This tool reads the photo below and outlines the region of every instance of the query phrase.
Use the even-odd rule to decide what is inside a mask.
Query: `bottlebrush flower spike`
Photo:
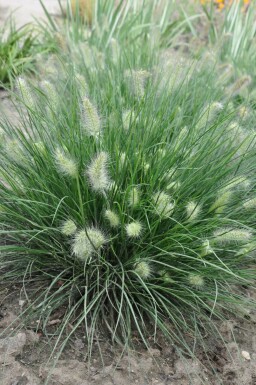
[[[221,228],[223,229],[216,230],[213,234],[214,239],[213,240],[214,242],[223,244],[227,243],[236,242],[247,242],[251,239],[252,235],[251,231],[245,229],[241,229],[237,228],[236,229],[232,228]]]
[[[141,98],[144,96],[145,90],[145,85],[147,80],[151,75],[148,71],[142,70],[127,70],[125,73],[125,77],[127,80],[131,91],[136,97]]]
[[[61,231],[63,235],[70,236],[75,234],[77,230],[77,227],[73,220],[69,219],[64,222],[63,223],[61,227]]]
[[[75,256],[79,259],[83,261],[87,261],[90,256],[92,256],[92,255],[94,251],[93,247],[88,238],[85,230],[81,230],[75,235],[72,246],[72,251]]]
[[[189,273],[188,280],[189,284],[194,287],[198,289],[202,289],[205,283],[204,280],[204,278],[198,274],[191,273],[190,275]]]
[[[110,210],[106,210],[105,212],[105,216],[106,218],[109,222],[111,227],[115,228],[119,226],[120,224],[120,220],[118,216],[114,211]]]
[[[203,257],[207,256],[208,255],[213,253],[214,252],[211,246],[210,247],[210,243],[208,239],[205,239],[202,244],[201,252],[200,256]]]
[[[129,194],[128,201],[129,205],[132,207],[134,207],[138,205],[140,200],[140,192],[138,188],[137,187],[133,187],[130,192]]]
[[[85,229],[87,230],[81,230],[78,232],[76,234],[73,241],[72,248],[73,254],[77,256],[77,258],[78,258],[83,261],[87,261],[89,257],[98,252],[103,246],[103,245],[107,243],[107,240],[103,233],[99,230],[93,227],[89,228]]]
[[[152,270],[150,265],[149,263],[145,261],[143,261],[136,263],[134,266],[134,270],[135,274],[137,274],[141,279],[145,280],[149,278],[150,278]]]
[[[171,196],[163,192],[159,192],[154,195],[153,199],[155,210],[159,216],[163,217],[164,218],[168,218],[173,213],[175,205],[174,201]]]
[[[59,171],[60,172],[65,175],[74,178],[76,178],[78,174],[78,169],[77,164],[71,157],[67,156],[63,150],[59,149],[57,149],[55,153],[55,159],[56,165]]]
[[[197,219],[201,211],[201,207],[195,202],[191,201],[187,204],[186,208],[187,216],[188,221],[191,222]]]
[[[222,213],[227,205],[231,199],[233,193],[232,192],[232,191],[226,189],[222,189],[219,193],[217,198],[213,204],[211,206],[209,211],[215,211],[215,213],[220,214]]]
[[[140,222],[138,221],[134,221],[127,225],[126,226],[126,232],[128,237],[131,238],[137,238],[141,235],[143,228]]]
[[[87,97],[84,97],[82,101],[82,117],[83,127],[88,135],[98,139],[101,133],[101,122],[96,108],[90,101]]]
[[[34,106],[34,100],[31,94],[30,88],[27,82],[24,78],[20,77],[18,77],[16,81],[16,86],[20,95],[23,99],[25,103],[29,108],[33,108]]]
[[[111,181],[109,177],[107,168],[108,158],[108,154],[105,152],[100,152],[94,159],[88,167],[87,172],[87,173],[92,189],[99,192],[104,192],[102,191],[108,190],[111,185]]]
[[[48,81],[42,81],[40,84],[41,88],[44,92],[48,99],[50,105],[53,111],[56,111],[58,106],[58,99],[59,101],[58,95],[55,88],[53,84],[52,84]]]
[[[123,126],[125,131],[128,132],[131,124],[134,122],[135,116],[134,111],[132,110],[127,110],[123,112],[122,116]]]
[[[246,209],[252,209],[256,208],[256,198],[251,198],[253,199],[250,199],[246,201],[243,203],[243,207]]]

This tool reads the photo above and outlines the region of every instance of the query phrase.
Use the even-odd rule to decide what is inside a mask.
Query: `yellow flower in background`
[[[220,10],[224,9],[226,5],[230,6],[235,1],[240,1],[238,0],[213,0],[213,2],[219,10]],[[250,5],[251,1],[252,0],[243,0],[242,2],[244,6],[244,10],[245,9]],[[200,4],[202,5],[206,5],[211,3],[212,0],[200,0]]]

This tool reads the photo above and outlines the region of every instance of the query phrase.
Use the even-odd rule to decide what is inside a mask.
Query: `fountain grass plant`
[[[245,121],[239,112],[235,110],[219,84],[217,72],[206,63],[175,60],[144,36],[133,44],[123,45],[117,41],[115,56],[111,44],[101,50],[92,44],[87,45],[89,56],[84,54],[84,46],[80,46],[81,60],[72,65],[64,66],[52,76],[41,81],[30,83],[22,78],[17,79],[18,96],[15,103],[20,115],[20,123],[17,127],[1,116],[0,190],[1,252],[1,281],[5,283],[23,283],[25,288],[36,286],[23,315],[29,319],[39,319],[38,326],[46,333],[49,320],[60,307],[64,308],[64,314],[56,330],[57,337],[52,355],[59,349],[59,355],[68,340],[78,329],[83,328],[91,352],[98,329],[108,330],[111,339],[128,347],[135,331],[146,347],[150,345],[149,336],[156,338],[158,330],[168,336],[181,350],[193,353],[193,343],[187,337],[198,339],[208,327],[214,328],[214,319],[224,317],[227,311],[237,311],[244,298],[238,285],[252,285],[255,274],[255,156],[255,119],[252,113]]]

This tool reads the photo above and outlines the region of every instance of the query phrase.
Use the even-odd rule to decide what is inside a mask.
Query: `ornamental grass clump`
[[[200,337],[213,323],[214,317],[222,317],[224,308],[229,311],[243,299],[238,290],[233,290],[235,284],[250,285],[255,275],[253,267],[255,262],[251,247],[256,242],[255,233],[254,194],[256,154],[252,135],[251,146],[241,147],[228,128],[233,117],[227,107],[224,91],[216,87],[216,73],[199,62],[188,77],[186,70],[180,87],[164,89],[156,77],[162,77],[160,65],[157,75],[158,52],[149,48],[145,56],[145,40],[134,47],[137,55],[131,57],[129,51],[115,63],[107,48],[102,54],[108,65],[69,67],[65,76],[52,83],[51,94],[62,96],[54,106],[49,103],[50,93],[35,82],[28,87],[34,104],[27,105],[27,97],[23,98],[23,108],[17,107],[21,118],[19,127],[1,118],[0,125],[4,138],[0,154],[1,247],[1,280],[7,283],[40,284],[40,290],[31,299],[23,314],[30,320],[33,316],[44,331],[50,318],[60,307],[66,310],[54,332],[61,334],[54,347],[64,347],[70,337],[80,328],[84,331],[90,353],[98,329],[108,330],[110,339],[128,346],[135,330],[139,339],[147,346],[159,330],[170,337],[177,346],[191,353],[191,345],[186,336]],[[7,141],[15,141],[19,156],[15,162],[6,147]],[[147,83],[136,85],[132,80],[137,73],[147,73]],[[85,96],[84,86],[77,83],[77,71],[84,76],[87,87]],[[124,111],[133,111],[135,118],[123,121]],[[218,106],[218,113],[209,113],[209,106]],[[245,178],[251,183],[232,183]],[[250,249],[250,254],[240,252],[246,247]],[[252,120],[251,131],[256,126]],[[174,67],[169,76],[173,78]],[[20,94],[17,103],[22,103]]]

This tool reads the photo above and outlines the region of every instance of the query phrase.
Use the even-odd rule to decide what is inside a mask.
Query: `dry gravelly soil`
[[[51,376],[48,385],[128,385],[132,384],[145,385],[197,385],[201,384],[212,385],[222,384],[227,385],[256,385],[256,311],[248,314],[248,319],[237,320],[233,319],[223,322],[217,321],[225,343],[217,342],[215,337],[210,335],[205,337],[205,344],[212,347],[206,354],[202,349],[197,351],[197,359],[179,357],[170,343],[160,336],[149,351],[142,348],[138,338],[136,353],[131,350],[120,359],[121,350],[117,347],[113,348],[104,334],[99,334],[95,342],[95,346],[100,342],[102,358],[96,348],[89,363],[86,357],[86,345],[82,333],[78,332],[74,335],[62,354],[54,368],[53,361],[47,364],[47,359],[55,340],[50,343],[40,330],[36,321],[28,323],[26,329],[22,327],[16,318],[26,304],[24,300],[24,293],[19,286],[9,289],[0,286],[0,385],[43,385],[51,371]],[[61,316],[61,311],[50,321],[49,332],[53,331]],[[5,328],[12,324],[13,333],[5,334]],[[105,363],[103,367],[101,357]],[[19,330],[14,329],[19,325]],[[249,289],[246,295],[250,295]]]

